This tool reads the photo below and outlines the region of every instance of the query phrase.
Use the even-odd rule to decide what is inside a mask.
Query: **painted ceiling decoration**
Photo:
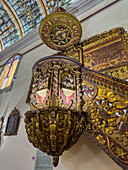
[[[0,51],[1,51],[6,48],[17,40],[23,37],[23,36],[37,27],[38,27],[42,19],[46,17],[48,14],[52,13],[52,9],[53,7],[62,6],[63,8],[67,8],[68,6],[78,0],[56,0],[58,1],[50,0],[1,0],[0,3]],[[56,10],[54,7],[54,11]]]

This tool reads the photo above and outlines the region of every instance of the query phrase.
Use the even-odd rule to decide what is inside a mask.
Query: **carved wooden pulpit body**
[[[122,166],[126,166],[128,154],[127,149],[128,120],[127,116],[128,100],[127,93],[128,83],[98,72],[93,71],[85,68],[76,60],[63,56],[50,56],[39,60],[33,67],[33,75],[29,93],[28,96],[27,101],[30,105],[31,110],[25,114],[26,132],[27,132],[29,141],[37,148],[49,155],[53,156],[53,162],[54,166],[57,166],[60,155],[74,145],[78,140],[83,131],[83,130],[107,153],[118,163]]]
[[[68,150],[74,143],[76,143],[83,130],[85,126],[85,114],[82,110],[83,98],[82,100],[81,77],[81,68],[77,61],[72,60],[68,58],[59,56],[61,57],[49,57],[41,60],[34,65],[33,70],[33,74],[31,90],[29,100],[31,111],[26,113],[26,120],[25,118],[26,125],[26,129],[28,134],[28,138],[33,145],[38,148],[44,152],[53,156],[53,163],[56,167],[58,160],[59,156],[63,153],[64,150]]]

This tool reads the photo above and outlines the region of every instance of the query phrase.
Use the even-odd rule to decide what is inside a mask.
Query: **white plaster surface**
[[[59,164],[57,168],[53,168],[53,170],[121,170],[121,168],[115,163],[99,148],[98,147],[94,142],[92,142],[90,138],[88,138],[84,133],[80,138],[77,144],[74,145],[69,151],[65,151],[61,157],[60,160]]]

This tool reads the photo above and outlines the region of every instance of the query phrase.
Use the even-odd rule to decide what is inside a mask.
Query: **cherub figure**
[[[70,74],[66,75],[64,75],[64,80],[62,82],[63,85],[68,88],[73,88],[74,81],[72,75]]]

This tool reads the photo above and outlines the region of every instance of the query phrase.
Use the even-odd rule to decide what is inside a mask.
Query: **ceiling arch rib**
[[[39,7],[42,14],[43,18],[47,16],[48,15],[47,10],[48,10],[47,7],[46,1],[42,0],[36,0],[37,3]]]
[[[4,46],[1,36],[0,39],[0,52],[4,50]]]
[[[47,0],[39,0],[42,1],[45,6],[46,12],[47,10],[47,15],[51,14],[50,13],[48,6]]]
[[[1,0],[2,7],[3,5],[5,9],[9,15],[15,25],[16,28],[20,39],[21,38],[22,38],[24,34],[24,31],[21,23],[18,16],[13,8],[10,3],[6,0]]]

